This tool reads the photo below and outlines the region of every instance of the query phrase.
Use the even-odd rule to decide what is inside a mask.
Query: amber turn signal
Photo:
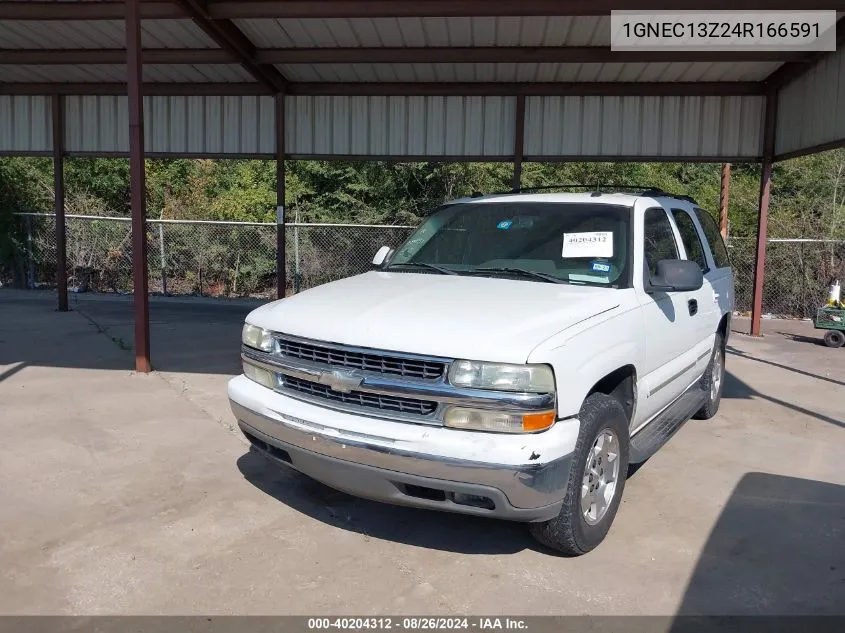
[[[523,415],[522,420],[523,431],[528,432],[532,432],[544,430],[552,426],[555,421],[555,411],[548,411],[548,412],[529,414]]]

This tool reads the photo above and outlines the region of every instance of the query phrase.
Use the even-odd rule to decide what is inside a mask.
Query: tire
[[[693,419],[705,420],[713,418],[718,413],[724,387],[725,367],[725,356],[724,341],[721,333],[715,335],[714,347],[708,367],[701,379],[701,387],[707,394],[707,402],[693,415]]]
[[[830,330],[825,333],[824,338],[824,343],[829,347],[833,348],[837,348],[842,347],[845,342],[845,335],[842,331],[838,330]]]
[[[587,398],[581,408],[579,418],[581,426],[572,459],[566,492],[559,516],[544,522],[530,524],[529,531],[537,541],[568,556],[578,556],[589,552],[601,543],[609,531],[619,506],[624,488],[629,458],[629,423],[624,410],[617,400],[605,394],[594,393]],[[590,475],[585,479],[588,455],[593,455],[597,473],[593,481],[598,485],[600,476],[608,479],[615,472],[615,482],[606,482],[604,488],[606,505],[603,513],[597,504],[593,505],[582,498],[582,489],[588,495],[592,495],[589,487]],[[606,452],[596,453],[596,446],[600,437]],[[588,504],[589,521],[581,504]],[[617,449],[614,458],[610,457],[613,447]],[[602,468],[607,464],[611,464],[610,468]],[[614,483],[611,491],[609,483]]]

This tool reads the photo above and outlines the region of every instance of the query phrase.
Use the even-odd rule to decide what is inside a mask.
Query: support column
[[[728,218],[729,196],[731,176],[731,163],[723,163],[721,170],[720,199],[720,231],[723,239],[727,240],[728,234]]]
[[[517,95],[516,100],[515,127],[514,144],[514,171],[512,179],[512,189],[517,190],[521,187],[521,178],[524,147],[525,107],[525,99],[524,95]]]
[[[276,97],[275,119],[276,135],[276,180],[277,202],[277,257],[276,261],[277,271],[277,298],[284,298],[286,293],[285,222],[284,204],[285,200],[285,166],[284,162],[285,150],[285,95],[277,92]]]
[[[60,95],[52,95],[52,131],[53,153],[56,245],[56,276],[58,296],[58,311],[68,311],[67,267],[66,244],[65,200],[63,171],[64,141],[64,97]]]
[[[759,200],[757,240],[752,304],[751,335],[756,336],[761,336],[762,302],[765,272],[768,212],[771,185],[772,165],[774,152],[777,109],[777,93],[773,91],[768,91],[766,99],[765,122],[764,127],[763,150]]]
[[[152,370],[150,359],[148,286],[145,196],[144,138],[143,100],[141,91],[142,79],[140,12],[140,0],[126,0],[125,30],[126,34],[130,173],[130,191],[132,243],[135,363],[136,371],[146,373]]]

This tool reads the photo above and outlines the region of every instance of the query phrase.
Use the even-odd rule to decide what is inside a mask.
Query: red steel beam
[[[752,302],[751,335],[756,336],[761,336],[762,302],[765,274],[768,217],[768,210],[770,198],[772,167],[774,155],[776,123],[777,119],[777,92],[773,90],[767,94],[765,115],[762,164],[759,199],[757,239]]]
[[[199,27],[222,48],[238,59],[242,66],[258,81],[263,84],[272,92],[285,92],[287,81],[273,66],[261,64],[254,61],[256,48],[249,39],[230,21],[226,19],[211,19],[208,14],[207,4],[206,0],[178,0],[179,3]]]
[[[0,2],[0,20],[121,20],[125,19],[125,8],[123,0],[115,1],[106,0],[94,2],[63,2],[30,0],[25,2],[14,2],[6,1]],[[167,0],[144,0],[141,4],[141,18],[146,19],[163,19],[187,17],[179,5]]]
[[[286,292],[286,258],[285,239],[286,231],[285,210],[284,206],[285,201],[285,97],[282,93],[275,96],[275,115],[276,137],[275,151],[276,169],[277,217],[276,251],[277,283],[277,299],[284,299]]]
[[[1,49],[0,54],[0,64],[19,65],[72,65],[95,64],[126,64],[126,53],[125,49]],[[237,64],[239,60],[226,50],[214,49],[188,48],[190,49],[146,49],[141,52],[144,64]]]
[[[772,11],[795,10],[795,0],[619,0],[448,0],[284,0],[216,0],[208,3],[208,16],[214,19],[264,18],[430,17],[608,15],[613,10],[661,10],[665,11],[696,10],[714,11],[723,10],[767,10]],[[0,2],[0,20],[123,20],[123,2],[112,0],[93,2],[63,2],[31,0],[26,2]],[[178,2],[143,0],[140,13],[145,20],[191,17]],[[801,10],[842,10],[840,0],[810,0],[801,5]]]
[[[282,2],[265,0],[215,0],[209,3],[209,15],[214,18],[310,18],[439,17],[507,16],[607,15],[613,10],[661,10],[665,11],[694,10],[716,11],[721,10],[795,10],[795,0],[547,0],[315,0],[286,0]],[[800,7],[805,10],[842,9],[842,3],[837,0],[810,0]]]
[[[146,373],[152,370],[150,355],[147,252],[145,196],[144,135],[144,121],[142,91],[141,28],[141,0],[125,0],[125,23],[127,54],[127,77],[128,99],[131,226],[132,234],[132,260],[135,362],[136,371]]]
[[[845,147],[845,138],[841,138],[835,140],[779,154],[774,157],[774,162],[777,162],[799,157]]]
[[[524,154],[525,107],[525,95],[519,95],[516,99],[514,146],[514,169],[512,179],[512,188],[515,190],[520,188],[521,184],[522,165]]]
[[[720,195],[720,231],[723,239],[727,240],[728,222],[729,196],[731,176],[731,163],[723,163],[721,170]]]
[[[618,96],[736,96],[765,94],[765,85],[760,82],[702,82],[698,83],[676,82],[606,82],[529,83],[464,82],[419,83],[386,82],[380,83],[291,83],[287,84],[287,94],[320,96],[325,95],[350,96]],[[274,93],[261,83],[165,83],[143,84],[142,93],[148,96],[259,95]],[[0,83],[0,94],[29,95],[54,94],[77,95],[126,95],[126,84],[117,82],[92,83]]]
[[[219,96],[264,95],[269,94],[268,88],[259,83],[164,83],[146,83],[141,86],[142,93],[146,96]],[[0,94],[19,95],[48,95],[52,94],[75,95],[127,95],[127,84],[120,82],[38,83],[25,83],[0,83]]]
[[[275,64],[404,63],[652,63],[679,62],[754,62],[793,61],[802,68],[805,54],[786,51],[689,51],[638,51],[626,52],[614,51],[607,47],[547,47],[400,47],[296,48],[255,49],[250,60],[260,65]],[[37,65],[123,64],[127,61],[124,49],[0,49],[0,64]],[[241,59],[230,51],[222,49],[183,48],[179,49],[143,49],[142,54],[144,64],[227,64],[240,63]]]
[[[54,180],[54,199],[56,246],[56,273],[58,297],[58,311],[68,311],[67,265],[66,244],[65,199],[63,164],[64,152],[64,98],[60,95],[53,95],[52,100],[52,128]]]

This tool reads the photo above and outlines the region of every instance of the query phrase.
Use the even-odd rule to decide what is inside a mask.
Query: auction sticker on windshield
[[[563,239],[562,258],[581,258],[612,257],[613,253],[613,235],[612,231],[599,231],[591,232],[563,233]]]

